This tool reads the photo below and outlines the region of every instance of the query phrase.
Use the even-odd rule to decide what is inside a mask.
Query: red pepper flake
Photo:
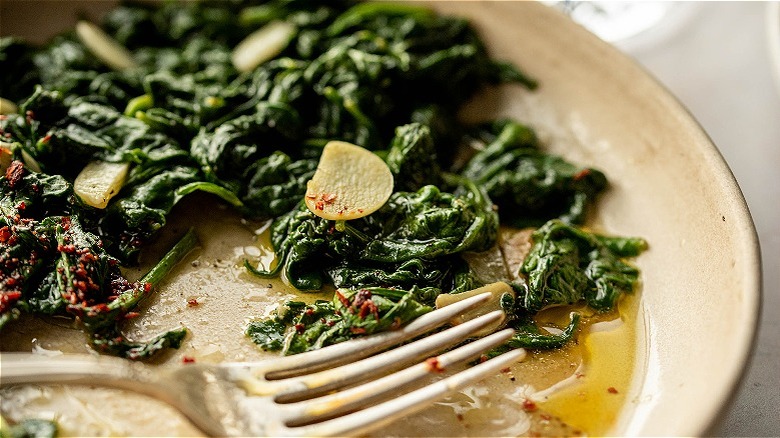
[[[488,356],[483,354],[483,355],[480,356],[479,361],[480,363],[484,363],[485,362],[489,359]]]
[[[347,298],[337,290],[335,293],[338,299],[344,307],[349,308],[351,305]]]
[[[126,319],[132,319],[137,317],[140,316],[140,313],[136,312],[129,312],[124,315],[125,320]]]
[[[26,209],[26,205],[24,201],[22,201],[17,205],[17,209],[21,211],[24,211]]]
[[[585,377],[585,374],[581,373],[577,373],[576,374],[575,373],[576,379],[580,379]]]
[[[366,329],[361,327],[350,327],[350,332],[353,334],[364,334],[366,333]]]
[[[49,142],[51,140],[52,136],[51,134],[48,134],[44,136],[40,141],[41,144],[45,144]]]
[[[364,303],[371,300],[372,294],[369,290],[365,289],[361,289],[354,295],[353,300],[352,307],[356,309],[361,308]]]
[[[87,309],[87,312],[89,316],[94,316],[100,313],[107,312],[109,311],[109,307],[105,304],[103,303],[99,303],[92,306]],[[88,307],[86,302],[82,302],[81,305],[85,307]]]
[[[446,370],[445,369],[440,362],[438,358],[439,357],[432,357],[425,360],[425,363],[428,368],[428,370],[433,372],[440,373],[444,372]]]
[[[187,364],[196,362],[196,360],[194,357],[185,355],[185,356],[182,357],[182,363]]]
[[[535,402],[529,399],[524,399],[522,405],[523,410],[527,412],[532,412],[537,411],[538,407]]]
[[[294,328],[298,334],[302,334],[305,330],[305,326],[303,324],[299,323],[297,324],[295,324]]]
[[[312,200],[316,199],[316,195],[312,194],[307,194],[306,197],[307,199],[311,199]]]
[[[5,176],[8,181],[9,186],[13,189],[20,181],[24,175],[24,165],[21,161],[15,160],[9,166],[6,170]]]
[[[57,249],[57,251],[70,254],[75,253],[76,249],[75,245],[71,244],[64,245],[62,244],[58,244]]]
[[[502,369],[499,371],[502,373],[509,373],[511,371],[509,367],[507,367]]]
[[[5,243],[11,238],[12,234],[10,228],[7,226],[3,226],[5,227],[0,228],[0,243]]]
[[[464,419],[464,418],[463,414],[458,413],[457,415],[456,413],[456,416],[457,420],[462,422]]]
[[[579,181],[591,174],[591,169],[586,168],[580,171],[572,177],[574,181]]]
[[[376,321],[379,321],[380,319],[378,315],[378,310],[377,306],[370,299],[369,301],[364,302],[361,306],[359,313],[359,318],[364,319],[370,313],[374,315]]]
[[[548,414],[540,414],[539,417],[543,420],[548,422],[552,420],[552,417]]]
[[[189,299],[188,298],[187,303],[188,307],[195,307],[199,305],[197,299],[193,298]]]
[[[0,295],[0,313],[4,312],[12,305],[21,298],[21,291],[8,291],[10,292],[5,292]]]
[[[315,312],[313,308],[309,307],[304,312],[305,315],[310,316],[314,315]],[[324,321],[324,318],[321,319]]]
[[[322,201],[317,201],[315,204],[315,209],[320,211],[324,210],[324,202]]]
[[[618,390],[614,387],[609,387],[608,389],[607,387],[607,392],[611,394],[617,394],[618,392]]]
[[[143,288],[144,293],[150,293],[152,290],[152,284],[147,282],[148,283],[144,283]]]
[[[332,204],[336,199],[338,195],[330,193],[332,194],[323,194],[321,195],[321,199],[324,203],[328,204]]]

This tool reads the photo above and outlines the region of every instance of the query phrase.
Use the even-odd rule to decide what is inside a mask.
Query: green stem
[[[199,243],[197,235],[191,227],[187,232],[171,250],[169,250],[161,260],[141,279],[141,283],[150,283],[153,287],[157,287],[160,283],[173,269],[176,265],[186,257]]]

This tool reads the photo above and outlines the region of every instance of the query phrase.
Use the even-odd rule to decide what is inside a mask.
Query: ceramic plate
[[[468,17],[476,24],[495,57],[513,61],[542,84],[534,93],[512,87],[496,90],[477,100],[466,112],[465,117],[509,115],[534,125],[551,149],[573,161],[598,167],[606,173],[613,186],[600,202],[599,213],[593,226],[613,234],[643,236],[651,248],[637,259],[643,278],[636,323],[639,335],[632,383],[627,390],[627,400],[608,435],[707,435],[730,400],[746,366],[756,329],[760,296],[760,267],[757,237],[742,194],[723,158],[699,125],[672,95],[633,61],[554,10],[535,2],[432,2],[435,9]],[[189,346],[206,356],[210,350],[209,341],[195,332]],[[36,22],[31,15],[28,22],[10,23],[4,32],[12,33],[11,25],[28,34],[42,35],[32,31]],[[229,352],[215,350],[212,359],[245,357],[246,346]],[[232,291],[251,305],[257,307],[249,290]],[[211,339],[227,339],[241,335],[213,330]],[[150,305],[160,316],[168,312],[162,302]],[[191,288],[208,279],[205,273],[186,284]],[[241,242],[216,242],[229,252]],[[238,310],[234,316],[239,322],[248,316]]]

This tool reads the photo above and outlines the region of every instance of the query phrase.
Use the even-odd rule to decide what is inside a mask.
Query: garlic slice
[[[509,294],[514,299],[516,294],[513,288],[507,282],[495,282],[472,290],[460,293],[456,293],[440,294],[436,299],[435,304],[437,308],[441,308],[482,293],[490,292],[492,296],[489,301],[477,308],[469,311],[451,320],[453,324],[459,324],[494,311],[502,309],[501,304],[501,299],[505,294]],[[488,326],[474,334],[479,336],[491,333],[503,326],[506,321],[506,317],[493,325]]]
[[[0,142],[0,175],[4,174],[7,168],[9,167],[13,160],[13,155],[11,151],[11,144],[3,143],[5,142]]]
[[[7,99],[0,97],[0,115],[11,114],[18,112],[18,106],[13,102]]]
[[[373,152],[350,143],[339,141],[331,141],[324,147],[316,172],[308,183],[305,198],[306,206],[317,216],[330,220],[347,220],[356,219],[371,214],[385,204],[392,193],[394,181],[392,173],[385,162]]]
[[[129,163],[115,163],[99,161],[94,161],[85,166],[74,181],[74,192],[87,204],[95,208],[104,209],[112,197],[118,193],[124,184],[130,165]]]
[[[137,65],[128,49],[115,40],[107,34],[98,26],[90,22],[82,20],[77,23],[75,30],[80,41],[86,46],[88,50],[105,64],[115,70],[123,70],[136,67]]]
[[[231,59],[234,66],[241,72],[246,72],[251,71],[261,64],[273,58],[283,51],[294,35],[296,31],[296,27],[292,24],[285,21],[277,20],[269,23],[263,27],[249,35],[234,48]]]

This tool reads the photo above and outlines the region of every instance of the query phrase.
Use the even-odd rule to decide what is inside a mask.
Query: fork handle
[[[127,390],[158,397],[162,391],[158,374],[143,364],[106,356],[66,355],[51,357],[25,353],[1,353],[0,358],[0,386],[23,384],[72,384],[108,387]]]

